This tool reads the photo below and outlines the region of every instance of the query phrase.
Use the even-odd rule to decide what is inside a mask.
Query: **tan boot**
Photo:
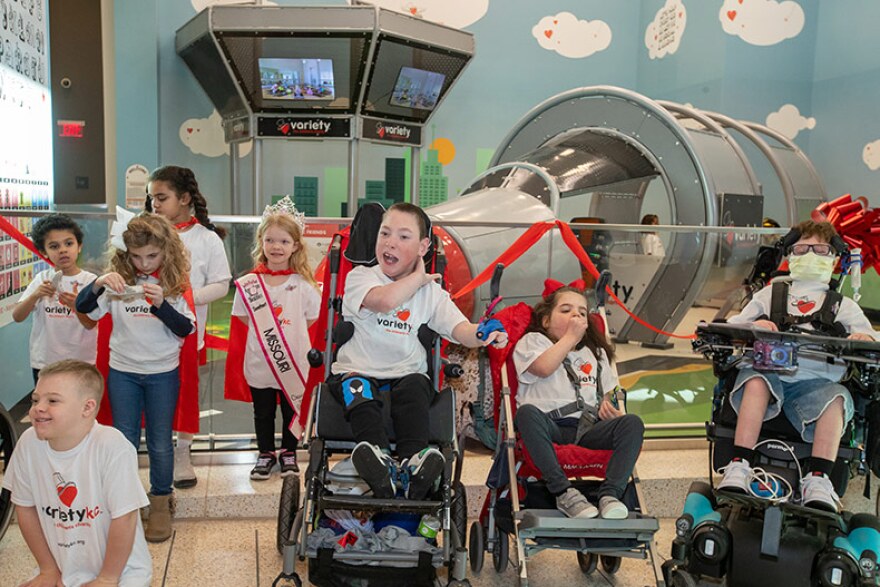
[[[148,498],[150,502],[149,516],[144,531],[145,537],[148,542],[163,542],[171,537],[172,531],[171,521],[172,519],[172,495],[156,496],[152,494],[148,494]]]

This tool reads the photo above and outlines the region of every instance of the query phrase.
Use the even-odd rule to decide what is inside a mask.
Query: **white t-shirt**
[[[536,332],[531,332],[524,335],[516,345],[513,357],[519,383],[516,399],[518,406],[532,404],[545,413],[562,407],[576,400],[573,386],[562,364],[549,376],[542,378],[528,371],[529,366],[554,344],[547,336]],[[598,364],[595,356],[587,347],[567,353],[567,357],[579,379],[579,394],[587,405],[598,407],[597,380]],[[602,350],[601,367],[601,380],[603,393],[611,392],[619,384],[616,366],[610,363]],[[576,411],[564,417],[580,418],[581,411]]]
[[[304,377],[307,377],[308,367],[307,354],[311,347],[308,331],[307,321],[317,320],[321,305],[321,293],[298,274],[291,274],[286,281],[276,286],[266,285],[273,308],[295,361]],[[249,327],[244,362],[244,374],[248,385],[255,388],[273,388],[278,389],[279,385],[266,361],[265,356],[253,328]],[[250,317],[237,287],[231,315]]]
[[[372,288],[392,283],[378,265],[371,267],[355,267],[346,278],[342,315],[354,325],[354,333],[350,341],[340,347],[331,371],[336,374],[353,372],[380,379],[397,379],[413,373],[427,373],[427,358],[425,350],[417,338],[418,329],[423,323],[445,339],[457,343],[451,333],[458,324],[468,321],[440,285],[434,282],[424,285],[408,300],[387,314],[378,314],[362,306],[367,294]]]
[[[191,287],[196,298],[199,289],[209,284],[221,282],[227,282],[232,278],[222,239],[214,232],[200,224],[196,224],[184,232],[178,232],[185,247],[189,250],[191,266],[190,275]],[[198,327],[198,349],[203,348],[208,309],[208,304],[196,304],[196,319]]]
[[[106,288],[98,300],[98,307],[87,315],[94,320],[98,320],[108,313],[112,315],[113,329],[110,340],[109,366],[118,371],[140,374],[154,374],[167,372],[179,367],[179,357],[183,339],[176,336],[160,319],[150,312],[151,306],[142,295],[126,301],[120,298],[109,296]],[[182,295],[164,299],[176,310],[190,320],[195,320],[194,314]],[[159,283],[155,277],[139,275],[135,284]]]
[[[788,306],[788,314],[795,316],[805,316],[819,311],[829,288],[828,284],[814,281],[793,280],[790,284]],[[798,359],[798,369],[794,374],[781,376],[782,381],[791,382],[810,379],[822,378],[838,382],[845,372],[845,366],[838,363],[830,364],[825,361],[806,357],[801,355]],[[848,334],[859,333],[867,334],[877,340],[878,336],[862,310],[852,299],[843,296],[839,309],[836,314],[836,320],[844,326]],[[769,317],[771,311],[772,283],[754,294],[753,298],[743,309],[741,313],[728,319],[729,324],[740,324],[753,322],[762,316]],[[812,324],[805,323],[798,326],[805,329],[812,329]]]
[[[665,250],[662,241],[658,235],[654,233],[641,234],[642,253],[646,255],[659,256],[665,256]]]
[[[24,507],[35,507],[48,546],[61,572],[64,586],[77,587],[96,578],[103,564],[111,520],[147,506],[149,502],[139,479],[137,456],[134,448],[117,429],[95,423],[88,435],[73,449],[61,452],[53,450],[47,441],[39,440],[32,427],[24,432],[12,455],[2,486],[11,491],[13,504]],[[152,573],[152,560],[146,544],[140,518],[138,514],[133,548],[119,581],[121,587],[145,587],[150,585]]]
[[[57,294],[52,297],[40,297],[33,310],[33,321],[30,338],[30,352],[31,368],[41,369],[47,365],[63,359],[77,359],[94,365],[96,359],[97,337],[97,328],[87,329],[82,325],[74,311],[60,303]],[[95,274],[83,270],[74,276],[62,276],[58,291],[76,294],[97,278]],[[19,299],[19,302],[30,296],[46,281],[52,281],[57,272],[53,269],[47,269],[38,273]]]

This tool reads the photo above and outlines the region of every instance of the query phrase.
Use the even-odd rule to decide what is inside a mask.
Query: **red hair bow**
[[[547,278],[544,282],[544,289],[542,293],[542,297],[547,297],[555,293],[559,288],[566,287],[566,284],[556,280]],[[582,292],[586,290],[587,286],[583,279],[577,279],[567,284],[568,287],[572,287]]]

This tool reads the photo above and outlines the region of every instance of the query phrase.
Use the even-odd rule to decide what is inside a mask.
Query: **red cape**
[[[186,336],[180,351],[179,371],[180,388],[173,425],[173,431],[196,434],[199,430],[199,366],[197,334],[195,329],[190,335]],[[109,369],[109,343],[113,327],[112,317],[108,313],[98,323],[98,351],[96,361],[96,366],[105,378],[105,388]],[[112,426],[112,414],[109,393],[104,393],[97,418],[100,424]],[[195,311],[191,288],[187,289],[183,295],[194,315]]]

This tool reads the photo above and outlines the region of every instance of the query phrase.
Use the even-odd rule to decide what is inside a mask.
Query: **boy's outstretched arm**
[[[108,585],[117,585],[120,577],[131,554],[135,538],[139,510],[135,510],[111,520],[107,541],[107,547],[102,567],[98,577],[83,587],[96,587]]]
[[[36,577],[20,585],[20,587],[63,587],[62,574],[49,548],[41,527],[35,506],[26,507],[22,506],[16,506],[16,511],[19,527],[27,545],[38,564],[40,571]]]
[[[495,330],[491,332],[483,339],[477,338],[477,332],[479,328],[479,324],[475,324],[468,321],[463,321],[456,326],[452,332],[453,337],[463,345],[472,348],[484,346],[493,345],[497,348],[503,348],[507,345],[508,339],[507,333],[503,330]]]

